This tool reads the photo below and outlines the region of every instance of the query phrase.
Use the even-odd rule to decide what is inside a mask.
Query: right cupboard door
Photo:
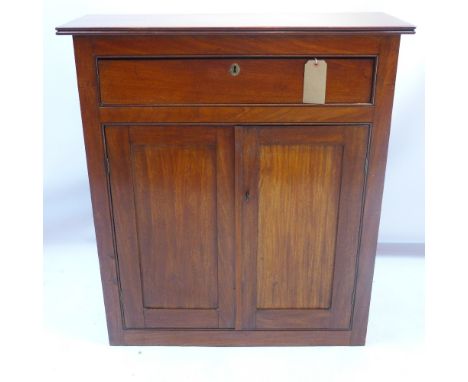
[[[349,329],[351,320],[359,246],[360,226],[366,170],[366,159],[369,131],[368,125],[324,126],[236,126],[236,187],[238,254],[238,280],[241,286],[237,296],[239,302],[236,327],[240,329]]]

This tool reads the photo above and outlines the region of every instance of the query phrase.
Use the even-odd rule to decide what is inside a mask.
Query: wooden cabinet
[[[110,340],[110,344],[231,345],[359,345],[365,342],[400,33],[413,33],[413,27],[384,14],[342,15],[296,17],[287,24],[273,25],[266,18],[252,25],[248,19],[229,20],[221,27],[218,20],[195,18],[192,25],[178,17],[86,17],[56,29],[59,34],[73,34],[93,210]],[[303,103],[305,63],[318,58],[327,64],[325,103],[318,104]]]

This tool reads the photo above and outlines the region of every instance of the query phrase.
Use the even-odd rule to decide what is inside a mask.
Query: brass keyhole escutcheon
[[[233,63],[230,67],[230,73],[232,76],[236,76],[239,75],[240,71],[240,67],[239,64],[235,63]]]

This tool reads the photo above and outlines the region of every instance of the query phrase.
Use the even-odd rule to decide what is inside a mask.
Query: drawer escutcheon
[[[233,63],[230,67],[229,71],[232,76],[235,76],[239,75],[240,71],[240,67],[239,64],[235,63]]]

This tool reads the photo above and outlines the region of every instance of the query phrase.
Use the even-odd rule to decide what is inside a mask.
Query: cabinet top
[[[384,33],[403,34],[414,33],[415,26],[383,13],[324,13],[320,14],[240,14],[176,15],[88,15],[77,19],[56,28],[56,33],[60,35],[107,35],[187,33],[206,33],[215,32],[229,33],[250,32],[257,33],[280,32],[296,32],[354,34],[379,34]]]

